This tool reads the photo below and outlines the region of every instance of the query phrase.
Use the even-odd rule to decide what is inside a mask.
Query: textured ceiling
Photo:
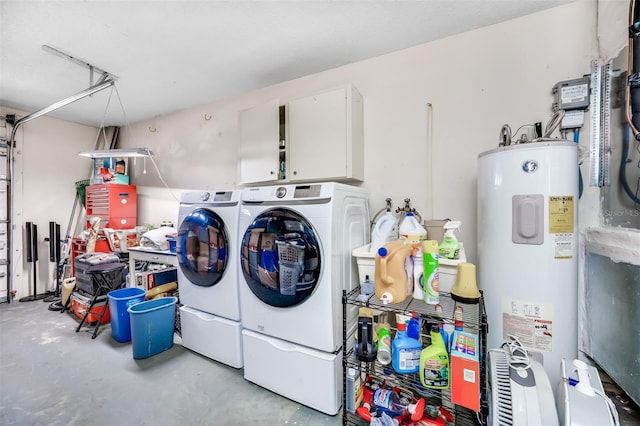
[[[109,89],[56,111],[51,116],[92,126],[124,125],[190,107],[234,96],[256,89],[402,49],[570,2],[540,0],[304,1],[0,1],[0,105],[29,112],[33,112],[83,90],[90,85],[90,70],[43,50],[42,45],[48,45],[117,76],[116,92]]]

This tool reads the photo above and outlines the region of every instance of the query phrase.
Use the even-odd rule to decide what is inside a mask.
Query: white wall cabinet
[[[240,161],[240,181],[244,184],[273,181],[292,182],[339,180],[363,180],[364,176],[363,103],[362,96],[351,84],[342,87],[300,98],[291,100],[285,104],[286,115],[285,124],[285,149],[282,153],[279,104],[274,101],[240,113],[241,142]]]
[[[278,173],[280,165],[279,156],[279,100],[274,100],[265,104],[241,111],[239,115],[240,141],[240,150],[239,154],[240,162],[240,183],[245,184],[273,181],[278,180]]]

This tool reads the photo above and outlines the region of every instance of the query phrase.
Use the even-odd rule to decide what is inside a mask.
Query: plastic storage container
[[[175,317],[175,306],[177,302],[177,297],[163,297],[131,305],[127,310],[130,315],[132,350],[134,359],[142,359],[150,357],[173,347],[173,340]]]
[[[110,310],[112,335],[113,339],[121,343],[127,342],[131,341],[131,334],[130,315],[127,309],[133,305],[144,301],[146,292],[142,289],[138,288],[124,288],[109,292],[107,296]]]
[[[106,309],[99,324],[107,324],[110,320],[110,313],[106,296],[99,296],[90,311],[89,309],[92,297],[88,297],[83,295],[78,292],[73,292],[70,297],[71,303],[71,309],[78,319],[82,319],[88,310],[89,312],[85,320],[86,324],[92,324],[97,323],[104,309]]]
[[[366,276],[373,277],[375,276],[375,259],[377,252],[370,252],[370,243],[352,250],[352,256],[356,258],[358,272],[359,282],[363,282],[366,278]]]

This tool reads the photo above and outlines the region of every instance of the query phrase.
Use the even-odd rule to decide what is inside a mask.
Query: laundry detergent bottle
[[[379,249],[375,257],[375,279],[374,286],[375,294],[384,304],[391,303],[395,304],[402,302],[413,293],[413,267],[411,259],[411,249],[399,240],[387,243]]]
[[[406,323],[398,323],[396,336],[392,342],[392,366],[396,373],[401,374],[407,374],[419,372],[420,362],[420,356],[422,348],[422,345],[420,341],[416,339],[408,337],[406,331]]]
[[[375,253],[385,244],[388,242],[397,240],[399,238],[397,217],[388,211],[377,220],[371,233],[371,239],[370,252]]]
[[[430,389],[445,389],[449,388],[450,382],[449,355],[441,334],[437,325],[432,325],[430,330],[431,344],[422,350],[420,355],[419,370],[420,379],[423,386]]]
[[[403,242],[410,247],[415,243],[419,243],[420,244],[427,239],[427,232],[425,228],[421,225],[415,217],[414,213],[408,212],[405,217],[402,221],[399,226],[399,239]]]

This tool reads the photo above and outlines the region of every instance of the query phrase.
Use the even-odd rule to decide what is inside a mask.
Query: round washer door
[[[193,284],[206,287],[212,286],[219,282],[223,276],[227,265],[227,249],[229,245],[228,235],[223,221],[215,212],[202,208],[198,208],[187,215],[179,226],[176,248],[176,253],[181,270],[189,281]]]
[[[321,261],[321,251],[318,238],[308,221],[294,211],[284,208],[266,210],[258,216],[246,230],[242,239],[241,250],[241,268],[245,281],[255,296],[267,304],[277,307],[290,307],[301,303],[312,294],[319,280]]]

